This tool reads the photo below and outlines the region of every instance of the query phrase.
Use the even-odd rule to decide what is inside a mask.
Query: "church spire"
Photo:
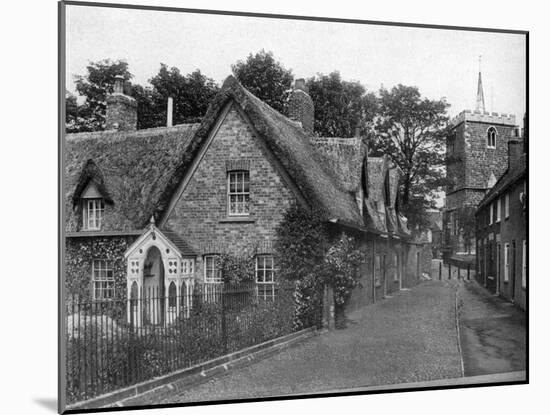
[[[478,84],[477,94],[476,105],[476,111],[485,112],[485,106],[483,90],[482,84],[481,67],[481,56],[479,56],[479,63]]]

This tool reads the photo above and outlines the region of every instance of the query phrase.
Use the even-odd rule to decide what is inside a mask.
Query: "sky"
[[[369,91],[376,91],[382,86],[389,88],[400,83],[418,87],[422,95],[432,99],[445,97],[450,106],[449,115],[453,116],[465,109],[475,109],[480,54],[486,107],[487,111],[516,114],[516,122],[520,124],[525,111],[526,81],[525,35],[449,30],[426,29],[364,24],[336,23],[169,12],[74,6],[67,6],[66,70],[67,90],[74,92],[74,75],[85,75],[88,62],[106,59],[125,59],[134,78],[133,82],[144,85],[158,72],[161,62],[179,68],[184,75],[198,69],[221,84],[231,72],[231,64],[263,49],[273,52],[274,56],[298,78],[305,78],[338,70],[345,80],[360,81]]]

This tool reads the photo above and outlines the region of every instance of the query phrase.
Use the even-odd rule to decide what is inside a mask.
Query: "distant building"
[[[509,166],[493,187],[485,196],[479,205],[476,214],[477,266],[476,277],[479,283],[483,285],[491,292],[497,294],[518,304],[524,310],[526,306],[526,289],[528,281],[527,269],[528,251],[526,234],[527,230],[527,182],[526,137],[524,141],[512,140],[508,142],[509,154]]]
[[[465,267],[469,264],[473,266],[475,262],[475,223],[474,214],[477,206],[485,196],[486,192],[492,188],[508,167],[508,141],[520,135],[514,115],[485,112],[481,72],[479,73],[476,111],[464,110],[451,121],[451,129],[446,141],[446,169],[448,182],[446,190],[445,206],[443,210],[443,234],[442,249],[445,262]]]

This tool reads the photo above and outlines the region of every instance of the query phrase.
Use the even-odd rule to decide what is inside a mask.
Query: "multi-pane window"
[[[105,207],[104,199],[85,199],[84,212],[83,219],[84,217],[84,228],[88,230],[100,230],[102,225]]]
[[[523,240],[522,253],[522,288],[526,288],[527,276],[527,247],[526,240]]]
[[[487,131],[487,147],[494,148],[496,148],[496,140],[497,132],[495,128],[494,127],[490,127]]]
[[[504,205],[505,205],[504,209],[505,213],[504,211],[505,218],[508,218],[509,216],[509,193],[507,193],[505,194],[505,198]]]
[[[92,265],[93,300],[97,300],[112,299],[114,296],[114,274],[112,261],[104,260],[93,260]]]
[[[501,218],[501,199],[499,198],[496,203],[497,203],[496,210],[496,222],[500,222]]]
[[[273,257],[269,255],[261,255],[256,257],[256,279],[258,294],[258,298],[265,300],[273,300],[275,297],[275,280],[274,273],[275,275],[274,261]]]
[[[504,282],[508,282],[509,281],[509,277],[510,253],[510,247],[509,243],[505,243],[504,248]]]
[[[203,259],[205,260],[204,267],[205,283],[218,283],[222,282],[222,278],[221,271],[218,267],[217,262],[217,257],[214,255],[208,255]]]
[[[228,173],[228,215],[248,215],[250,210],[250,193],[249,188],[250,184],[249,171],[236,171]]]

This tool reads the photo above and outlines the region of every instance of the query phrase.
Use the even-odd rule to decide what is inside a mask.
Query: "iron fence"
[[[71,403],[87,399],[184,368],[293,332],[295,328],[293,322],[295,307],[293,296],[294,288],[279,286],[267,291],[256,285],[203,284],[194,286],[193,292],[177,296],[152,288],[141,290],[125,300],[84,301],[72,297],[66,303],[67,401]]]

